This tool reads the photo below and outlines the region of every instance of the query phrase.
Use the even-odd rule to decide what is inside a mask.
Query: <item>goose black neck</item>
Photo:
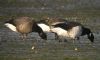
[[[94,36],[90,29],[89,28],[81,27],[83,28],[82,31],[83,29],[81,36],[86,35],[87,35],[88,39],[92,42],[94,42]]]
[[[91,33],[90,29],[83,27],[82,28],[82,32],[81,36],[85,35],[89,35]]]
[[[41,38],[46,40],[47,38],[46,34],[45,34],[41,28],[36,24],[34,24],[32,28],[32,32],[38,32],[38,33]]]
[[[40,34],[42,32],[43,32],[41,28],[36,24],[33,24],[32,31],[33,32],[38,32]]]

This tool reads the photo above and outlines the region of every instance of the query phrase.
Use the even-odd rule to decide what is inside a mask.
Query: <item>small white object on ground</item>
[[[32,47],[33,51],[35,48],[33,45]]]
[[[79,49],[75,48],[76,51]]]

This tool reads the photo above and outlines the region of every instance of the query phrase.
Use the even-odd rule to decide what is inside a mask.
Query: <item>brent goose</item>
[[[66,42],[66,39],[71,38],[73,39],[73,44],[74,42],[74,40],[79,40],[79,37],[85,35],[87,35],[88,38],[93,44],[94,40],[94,36],[90,29],[85,27],[79,23],[75,22],[64,22],[66,23],[61,23],[54,25],[52,25],[51,31],[57,34],[59,39],[62,39],[63,38]],[[78,50],[76,47],[75,50]],[[59,41],[60,41],[61,40],[59,40]]]
[[[22,39],[26,38],[27,34],[33,32],[38,32],[40,37],[43,39],[46,39],[47,38],[45,33],[43,31],[32,18],[28,17],[18,17],[20,18],[12,19],[10,20],[5,22],[5,26],[9,28],[13,31],[21,33],[22,37]]]
[[[47,18],[43,19],[37,22],[38,26],[42,28],[41,29],[45,32],[54,33],[55,34],[55,38],[58,39],[58,37],[57,33],[51,31],[51,27],[53,27],[50,25],[55,25],[60,23],[69,22],[67,20],[59,18]]]
[[[66,22],[68,23],[64,22],[66,23],[61,23],[54,25],[52,25],[51,31],[57,33],[57,35],[63,37],[64,39],[69,38],[75,39],[79,39],[80,36],[87,35],[88,39],[92,42],[94,42],[94,36],[90,29],[85,27],[79,23],[77,22]]]

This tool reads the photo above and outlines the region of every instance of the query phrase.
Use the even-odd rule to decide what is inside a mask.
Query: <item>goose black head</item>
[[[92,42],[94,42],[94,35],[93,34],[89,28],[86,28],[88,39]]]
[[[88,35],[88,39],[92,42],[94,42],[94,37],[93,33],[89,33]]]
[[[83,27],[83,30],[82,35],[87,35],[89,40],[92,42],[94,42],[94,36],[90,29],[88,28]]]

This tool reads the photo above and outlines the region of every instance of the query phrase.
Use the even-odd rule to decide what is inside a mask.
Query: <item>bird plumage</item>
[[[55,32],[56,33],[61,36],[64,36],[66,38],[71,37],[69,38],[76,39],[80,37],[80,36],[87,35],[88,39],[92,42],[94,41],[94,36],[90,29],[85,27],[79,23],[77,22],[67,22],[69,23],[65,22],[64,23],[60,23],[55,25],[52,25],[51,31]]]
[[[26,37],[28,33],[34,32],[38,32],[41,37],[41,38],[45,39],[46,37],[46,35],[42,30],[32,18],[28,17],[18,17],[20,18],[12,19],[10,20],[5,22],[5,25],[13,31],[15,31],[21,33],[23,37],[25,36]],[[37,29],[37,30],[36,31],[36,29]],[[41,34],[42,34],[42,35],[41,36]],[[42,36],[43,35],[45,36]]]

